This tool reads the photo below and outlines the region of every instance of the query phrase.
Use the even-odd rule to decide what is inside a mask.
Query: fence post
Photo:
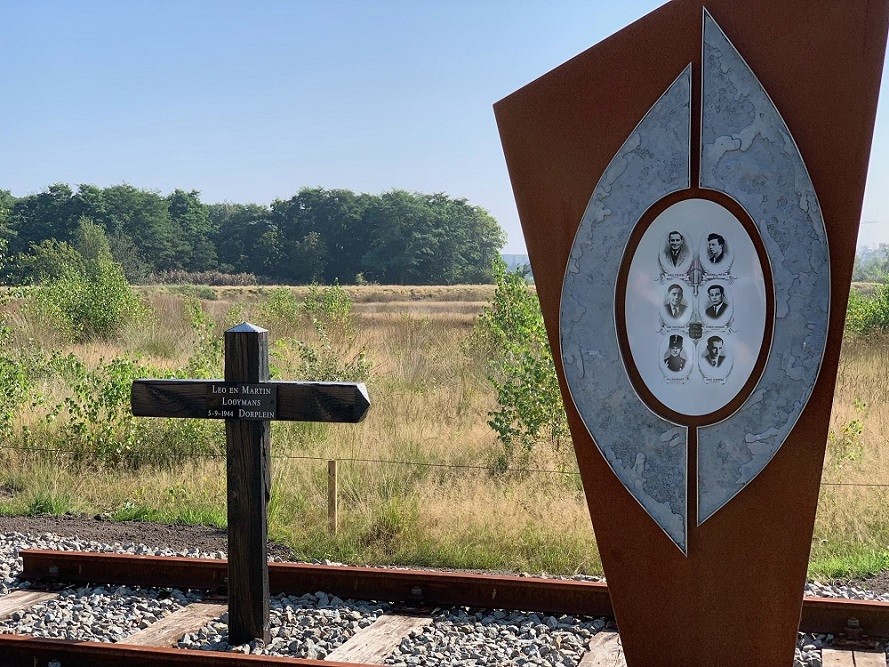
[[[338,466],[337,460],[328,460],[328,518],[329,532],[335,536],[338,531],[338,482],[337,478]]]

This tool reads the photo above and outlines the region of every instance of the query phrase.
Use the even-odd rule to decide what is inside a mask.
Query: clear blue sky
[[[22,197],[56,182],[105,186],[123,183],[167,193],[176,188],[200,190],[204,202],[266,203],[291,196],[303,185],[374,193],[402,189],[462,196],[490,211],[509,233],[506,252],[525,252],[491,104],[660,5],[657,0],[452,0],[437,2],[418,0],[77,0],[0,0],[0,59],[4,93],[0,107],[0,187]],[[889,123],[883,103],[878,120],[863,219],[880,221],[862,226],[861,243],[889,242]]]

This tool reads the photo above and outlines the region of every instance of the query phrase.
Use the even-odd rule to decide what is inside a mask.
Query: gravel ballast
[[[431,623],[411,631],[384,662],[397,667],[446,666],[576,666],[585,652],[591,638],[600,631],[615,629],[608,619],[532,613],[509,610],[454,607],[434,610]],[[33,605],[0,623],[0,632],[66,639],[126,643],[126,637],[189,604],[201,600],[201,592],[161,588],[139,588],[120,586],[86,586],[64,590],[57,598]],[[267,645],[259,642],[232,647],[228,644],[226,614],[180,639],[179,646],[185,648],[321,659],[393,607],[388,602],[344,600],[320,591],[311,594],[274,596],[270,602],[271,640]],[[52,533],[32,534],[10,532],[0,534],[0,596],[29,585],[17,578],[22,566],[19,551],[23,549],[47,549],[112,552],[148,555],[220,558],[226,556],[217,544],[204,545],[209,551],[177,544],[175,548],[152,546],[133,541],[106,542],[60,536]],[[795,666],[821,667],[821,649],[832,644],[832,635],[799,634]],[[877,594],[857,586],[808,583],[806,595],[854,599],[889,600],[889,593]]]

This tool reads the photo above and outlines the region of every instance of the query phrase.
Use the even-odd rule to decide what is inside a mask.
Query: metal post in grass
[[[336,459],[328,461],[328,519],[329,531],[332,535],[336,535],[338,531],[338,463]]]
[[[269,381],[268,331],[245,322],[225,331],[224,380],[137,380],[132,384],[131,401],[133,414],[137,416],[226,419],[226,441],[228,553],[229,643],[236,646],[257,639],[269,641],[269,582],[267,553],[268,505],[271,490],[270,461],[270,428],[272,420],[342,422],[356,423],[363,419],[369,406],[366,390],[362,383]],[[333,460],[334,492],[336,473]]]

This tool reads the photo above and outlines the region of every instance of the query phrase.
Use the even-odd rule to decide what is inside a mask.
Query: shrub
[[[193,341],[189,358],[185,365],[174,373],[179,377],[198,378],[212,378],[219,377],[223,366],[224,341],[222,336],[218,334],[216,322],[210,314],[205,311],[200,300],[196,298],[187,298],[183,305],[184,315],[192,330]]]
[[[21,405],[25,402],[32,388],[32,382],[26,368],[17,354],[10,354],[11,330],[3,325],[0,329],[0,440],[4,440],[12,433],[12,425]]]
[[[866,294],[853,287],[849,295],[846,322],[846,330],[858,334],[867,334],[873,332],[886,330],[889,326],[889,285],[877,285],[870,294]]]
[[[65,338],[75,341],[112,338],[127,324],[144,316],[146,309],[141,300],[128,284],[121,268],[110,259],[103,259],[89,265],[84,271],[70,271],[61,277],[39,285],[34,294],[34,305],[40,318],[56,327]]]
[[[213,301],[218,299],[217,293],[212,287],[205,285],[183,284],[185,285],[175,285],[168,288],[172,293],[204,300]]]
[[[476,324],[470,341],[484,357],[488,372],[488,377],[496,392],[499,407],[489,413],[489,424],[503,444],[505,457],[501,463],[508,463],[518,451],[529,453],[537,442],[547,441],[555,447],[568,432],[566,419],[552,357],[537,296],[530,289],[524,276],[518,272],[508,272],[501,259],[495,265],[496,289],[492,304],[483,311]]]
[[[41,319],[57,329],[64,338],[78,342],[93,339],[108,339],[119,333],[127,323],[142,318],[146,312],[145,306],[126,280],[123,270],[112,258],[108,242],[102,230],[87,219],[81,219],[76,235],[77,249],[64,244],[73,254],[56,254],[65,260],[56,269],[57,273],[37,272],[38,284],[34,297],[33,305]],[[39,250],[34,249],[35,257],[40,257]]]
[[[311,285],[300,310],[307,315],[316,331],[329,335],[349,337],[354,331],[353,308],[353,301],[349,294],[337,283],[329,287],[320,287],[316,285]]]
[[[300,304],[293,291],[285,287],[271,289],[266,300],[260,307],[259,314],[262,322],[267,323],[268,328],[291,327],[297,322],[300,311]]]
[[[347,351],[333,345],[325,334],[318,344],[310,344],[305,341],[288,338],[278,338],[274,342],[270,353],[274,364],[272,371],[277,378],[286,375],[289,379],[330,382],[360,382],[368,379],[372,367],[363,349],[351,354]]]
[[[868,411],[868,405],[863,401],[857,398],[852,402],[855,410],[855,417],[845,422],[837,429],[831,428],[828,434],[827,448],[832,465],[839,469],[847,464],[859,461],[863,456],[865,449],[865,445],[863,437],[864,431],[864,424]]]
[[[257,284],[256,276],[251,273],[227,273],[216,271],[191,272],[182,270],[172,270],[148,274],[146,284],[184,284],[218,286],[252,286]]]
[[[353,301],[346,291],[337,284],[330,287],[311,286],[303,303],[297,306],[295,298],[290,290],[284,289],[274,291],[265,305],[267,311],[280,321],[297,313],[307,316],[315,332],[317,341],[312,343],[294,338],[281,337],[274,342],[271,352],[275,362],[274,373],[308,380],[323,381],[364,381],[369,377],[371,369],[363,348],[354,349],[354,334]]]
[[[24,285],[43,283],[59,279],[71,272],[80,272],[85,269],[83,257],[75,248],[66,242],[53,239],[48,239],[39,243],[31,245],[28,253],[17,255],[9,268],[7,277],[12,283]]]

